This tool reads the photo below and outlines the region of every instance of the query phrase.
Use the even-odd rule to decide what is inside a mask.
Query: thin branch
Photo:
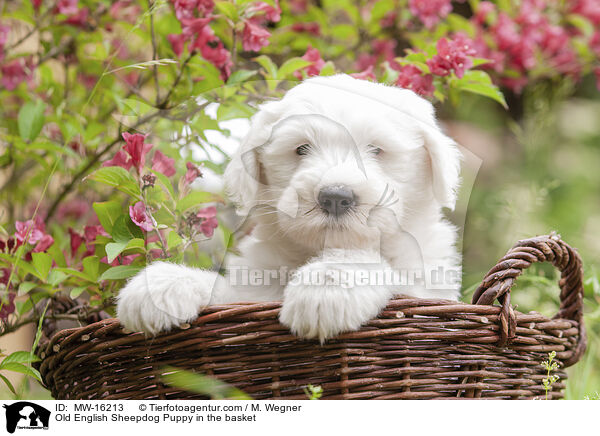
[[[195,53],[190,53],[188,57],[184,61],[181,65],[180,70],[176,78],[173,83],[168,92],[161,102],[157,104],[157,108],[164,109],[168,103],[171,96],[175,89],[178,85],[183,75],[184,71],[186,67],[193,57],[194,57]]]
[[[120,135],[108,144],[92,157],[88,163],[73,176],[71,182],[64,186],[62,190],[50,207],[47,216],[47,220],[51,219],[56,211],[58,206],[73,189],[96,163],[117,144],[122,140]],[[132,126],[127,130],[131,131],[142,125],[161,114],[163,110],[159,110],[141,118]]]

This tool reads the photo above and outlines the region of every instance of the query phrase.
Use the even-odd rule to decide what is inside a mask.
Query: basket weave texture
[[[582,316],[583,292],[581,259],[575,250],[555,236],[551,235],[520,241],[487,273],[470,304],[439,300],[399,297],[391,301],[381,314],[358,331],[346,333],[321,345],[315,341],[300,340],[278,321],[280,302],[232,304],[208,307],[189,328],[178,329],[147,340],[141,333],[126,333],[116,319],[106,319],[83,327],[59,331],[40,347],[38,353],[42,358],[39,368],[45,385],[56,399],[190,399],[203,397],[162,383],[161,376],[167,365],[214,376],[241,389],[256,399],[305,399],[304,387],[309,384],[322,386],[324,399],[458,399],[473,398],[528,399],[546,397],[542,382],[547,372],[540,364],[552,350],[558,354],[560,382],[554,384],[547,398],[561,399],[566,375],[564,368],[577,362],[585,352],[586,340]],[[510,302],[510,288],[523,270],[534,262],[550,262],[561,271],[560,311],[551,320],[537,313],[523,314],[513,309]]]

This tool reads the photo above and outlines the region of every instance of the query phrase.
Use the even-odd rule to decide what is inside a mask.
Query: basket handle
[[[500,313],[501,329],[500,333],[501,339],[497,346],[504,346],[511,342],[516,334],[516,317],[510,302],[510,292],[511,288],[523,271],[532,264],[538,262],[551,262],[561,273],[559,284],[561,290],[560,295],[560,308],[554,318],[570,319],[577,322],[579,327],[579,340],[573,355],[563,363],[567,366],[578,361],[585,351],[586,345],[586,334],[583,319],[583,272],[582,261],[577,251],[560,239],[559,235],[553,233],[519,241],[497,263],[486,275],[473,295],[472,303],[480,305],[492,305],[496,299],[503,306]]]

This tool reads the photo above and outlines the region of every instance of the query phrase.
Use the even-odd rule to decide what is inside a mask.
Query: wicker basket
[[[307,384],[321,385],[326,399],[443,399],[484,398],[529,399],[546,396],[542,381],[546,374],[541,364],[554,349],[561,367],[558,371],[561,380],[553,386],[548,398],[561,398],[566,376],[563,368],[578,362],[585,350],[586,342],[582,314],[583,294],[581,261],[577,252],[557,237],[552,235],[520,241],[489,272],[475,293],[472,304],[427,299],[399,298],[392,300],[380,315],[358,331],[343,334],[322,346],[314,341],[299,340],[278,322],[280,302],[232,304],[207,308],[191,326],[146,340],[141,333],[125,333],[116,319],[106,319],[84,327],[59,331],[38,350],[42,360],[39,367],[44,383],[56,399],[189,399],[203,397],[162,384],[160,376],[166,365],[174,366],[214,376],[241,389],[256,399],[306,399],[303,389]],[[552,320],[536,313],[523,314],[510,307],[510,288],[523,270],[533,263],[549,261],[560,270],[561,305],[558,314]]]

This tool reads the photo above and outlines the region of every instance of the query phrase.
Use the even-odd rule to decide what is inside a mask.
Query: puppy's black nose
[[[328,186],[321,189],[318,195],[318,203],[321,208],[329,214],[337,218],[338,217],[346,213],[351,207],[355,205],[355,197],[352,190],[344,186]]]

